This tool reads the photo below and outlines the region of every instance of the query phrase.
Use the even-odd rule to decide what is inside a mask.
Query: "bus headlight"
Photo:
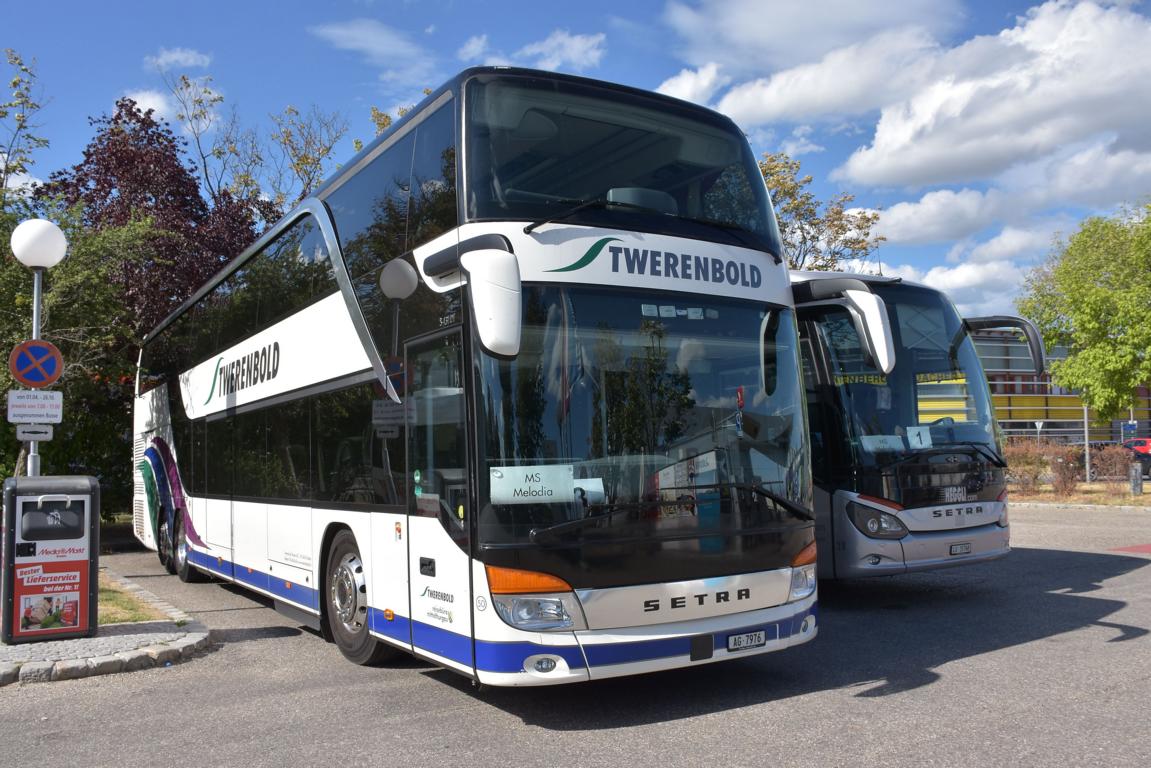
[[[792,568],[790,593],[788,601],[792,602],[806,598],[813,594],[816,589],[816,566],[812,564]]]
[[[900,539],[908,534],[908,530],[900,520],[893,515],[873,508],[851,502],[847,503],[847,513],[852,522],[859,531],[868,537],[883,539]]]
[[[587,629],[583,616],[574,593],[561,594],[548,594],[492,595],[493,604],[499,616],[508,624],[518,629],[533,631],[554,631]]]

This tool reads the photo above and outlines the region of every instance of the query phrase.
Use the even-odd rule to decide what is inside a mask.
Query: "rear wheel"
[[[176,569],[173,560],[172,551],[173,547],[167,519],[166,519],[159,525],[157,547],[159,561],[169,574],[176,574]]]
[[[325,591],[327,622],[332,638],[346,658],[359,665],[377,665],[397,655],[397,650],[371,636],[368,627],[368,599],[364,569],[354,535],[349,530],[341,530],[334,538],[329,549],[325,582]]]
[[[180,580],[187,583],[191,583],[204,581],[206,577],[197,569],[190,564],[188,557],[188,547],[183,514],[179,514],[176,519],[176,539],[172,559],[175,571]]]

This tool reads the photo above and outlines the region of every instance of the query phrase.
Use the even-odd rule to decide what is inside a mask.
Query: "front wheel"
[[[333,538],[329,551],[324,585],[327,603],[327,621],[332,638],[347,659],[359,665],[377,665],[396,655],[397,650],[370,635],[368,625],[368,603],[365,573],[354,535],[349,530],[342,530]]]

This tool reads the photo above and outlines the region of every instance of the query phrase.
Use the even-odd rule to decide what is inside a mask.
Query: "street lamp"
[[[21,223],[12,232],[10,243],[12,251],[17,260],[33,272],[34,288],[33,297],[32,340],[39,340],[41,331],[41,306],[43,273],[63,260],[67,251],[67,241],[65,235],[55,223],[41,219],[31,219]],[[27,461],[27,474],[31,477],[39,476],[40,460],[37,441],[29,441],[29,451]]]

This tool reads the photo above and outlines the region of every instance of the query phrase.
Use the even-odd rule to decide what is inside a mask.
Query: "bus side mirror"
[[[1035,375],[1041,375],[1045,370],[1045,350],[1041,336],[1036,326],[1030,321],[1024,318],[1015,316],[988,316],[984,317],[968,318],[963,320],[970,334],[982,330],[1013,328],[1021,331],[1026,339],[1033,364]]]
[[[521,279],[516,256],[508,251],[492,249],[480,249],[464,253],[458,261],[467,278],[477,335],[484,348],[493,355],[504,357],[515,357],[519,353],[521,334]]]
[[[843,291],[843,296],[850,308],[862,320],[859,337],[866,347],[865,351],[874,363],[875,367],[888,375],[896,364],[893,335],[885,303],[882,298],[866,290],[849,289]]]

